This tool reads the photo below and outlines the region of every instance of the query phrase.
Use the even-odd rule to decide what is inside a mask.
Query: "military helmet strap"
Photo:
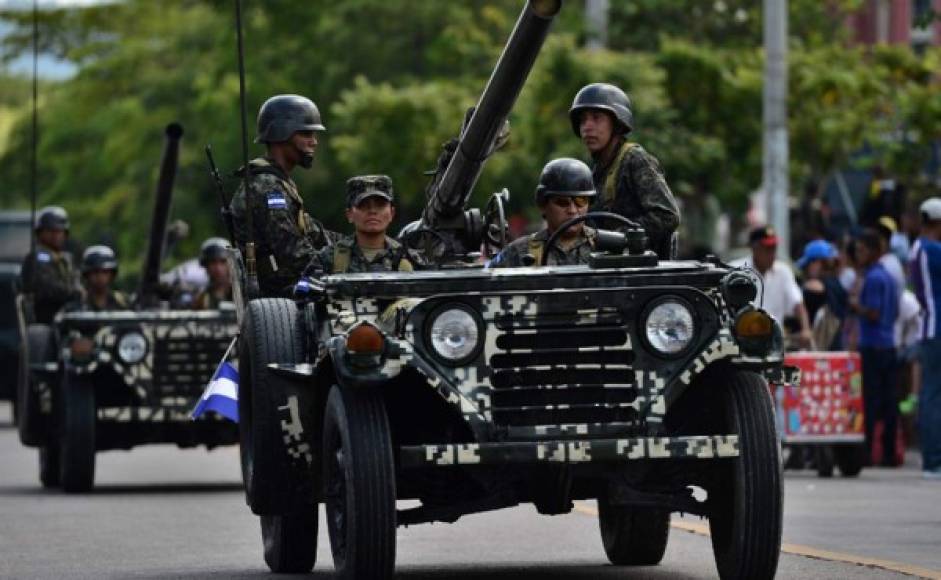
[[[615,200],[616,193],[617,180],[620,172],[621,164],[629,151],[638,145],[636,143],[625,141],[621,146],[615,159],[611,164],[605,177],[603,188],[603,204],[606,206]]]

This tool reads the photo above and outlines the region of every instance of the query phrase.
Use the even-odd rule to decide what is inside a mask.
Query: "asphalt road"
[[[271,578],[263,562],[258,521],[245,506],[239,480],[237,451],[230,447],[209,452],[156,446],[99,454],[96,492],[85,496],[69,496],[40,489],[37,476],[37,453],[20,445],[9,423],[9,405],[0,404],[0,578],[156,578]],[[941,482],[922,481],[915,466],[896,470],[865,470],[857,480],[820,480],[807,471],[786,474],[785,547],[778,570],[778,578],[903,578],[917,576],[941,578]],[[413,579],[477,578],[529,580],[629,578],[636,579],[704,579],[717,577],[709,543],[699,518],[676,518],[664,562],[656,567],[621,569],[608,565],[601,547],[593,503],[584,502],[569,516],[541,517],[529,506],[465,517],[454,525],[423,525],[398,530],[398,578]],[[333,567],[322,523],[315,578],[328,578]]]

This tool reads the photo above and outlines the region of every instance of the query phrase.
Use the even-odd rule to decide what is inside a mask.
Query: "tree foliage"
[[[212,141],[220,165],[231,172],[241,164],[237,67],[232,3],[228,0],[130,0],[117,4],[41,13],[42,49],[78,65],[73,79],[43,83],[40,119],[40,203],[60,203],[73,212],[76,235],[86,243],[111,242],[124,257],[142,254],[166,123],[179,120],[186,128],[173,214],[190,222],[195,233],[182,250],[194,253],[203,237],[223,233],[217,199],[206,175],[202,145]],[[475,103],[515,21],[522,1],[425,2],[420,0],[269,0],[245,2],[249,137],[254,136],[254,113],[268,95],[290,92],[311,96],[320,106],[327,126],[313,171],[294,173],[314,215],[339,230],[348,227],[342,217],[344,183],[351,175],[380,172],[392,175],[403,221],[417,218],[423,205],[424,171],[432,168],[442,143],[458,132],[465,109]],[[566,3],[511,116],[512,140],[485,165],[472,201],[482,203],[491,192],[509,187],[513,211],[532,211],[532,193],[542,166],[553,157],[586,155],[569,125],[568,110],[574,93],[587,82],[610,81],[629,91],[637,124],[633,137],[661,160],[673,189],[681,196],[716,195],[726,209],[741,210],[760,181],[762,55],[759,5],[741,0],[693,3],[670,0],[640,0],[629,3],[611,2],[610,50],[590,51],[581,48],[586,34],[581,3]],[[918,146],[938,139],[941,102],[936,51],[919,58],[904,48],[846,48],[843,18],[860,0],[791,0],[791,77],[790,116],[794,178],[824,176],[864,145],[881,144],[879,161],[910,176],[919,173]],[[28,115],[14,113],[28,111],[24,79],[0,88],[0,112],[17,118],[0,161],[0,202],[5,206],[28,206],[28,153],[31,137]],[[15,29],[3,46],[9,56],[31,49],[31,14],[0,13]]]

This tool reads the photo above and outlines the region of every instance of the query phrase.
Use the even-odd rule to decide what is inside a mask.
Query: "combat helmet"
[[[206,267],[210,261],[221,259],[225,259],[229,245],[228,241],[220,237],[213,237],[204,241],[200,248],[199,262],[201,266]]]
[[[573,158],[560,158],[551,161],[544,166],[535,193],[536,202],[541,205],[548,196],[589,197],[595,197],[596,193],[591,170],[584,162]]]
[[[42,230],[63,230],[68,231],[70,228],[69,218],[65,209],[59,206],[46,206],[37,212],[34,227],[35,231]]]
[[[103,245],[94,245],[85,250],[82,257],[81,270],[83,275],[96,270],[110,270],[116,274],[118,269],[118,263],[115,253],[110,247]]]
[[[319,110],[313,101],[303,96],[291,94],[275,95],[264,102],[259,111],[257,121],[257,135],[255,139],[255,143],[271,143],[288,141],[294,133],[300,131],[325,131]]]
[[[576,136],[580,136],[580,112],[589,109],[599,109],[611,113],[614,117],[617,132],[623,135],[633,131],[633,118],[631,101],[625,92],[612,84],[604,83],[592,83],[579,90],[574,99],[569,114],[573,130]]]

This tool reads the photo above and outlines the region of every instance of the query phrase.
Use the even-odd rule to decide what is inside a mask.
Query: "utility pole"
[[[762,188],[766,214],[779,239],[779,257],[787,260],[790,256],[789,191],[789,156],[787,122],[788,69],[787,60],[787,38],[788,0],[763,0],[763,24],[765,53],[766,57],[763,90],[763,181]]]
[[[607,45],[607,30],[609,6],[609,0],[586,0],[585,7],[585,13],[587,34],[586,47],[591,50],[599,50],[604,49]]]

